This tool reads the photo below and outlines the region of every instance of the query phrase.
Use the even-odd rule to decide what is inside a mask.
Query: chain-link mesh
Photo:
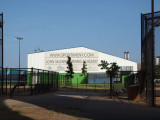
[[[141,73],[143,76],[140,81],[141,85],[143,85],[141,88],[143,88],[143,90],[141,89],[141,96],[145,97],[148,103],[153,105],[156,95],[154,90],[155,86],[153,86],[154,83],[156,79],[155,78],[159,76],[156,71],[155,71],[160,64],[160,33],[159,35],[160,29],[160,12],[155,12],[154,15],[154,29],[152,29],[152,15],[151,13],[147,14],[142,14],[141,17],[141,71],[142,69]],[[154,33],[153,32],[152,30],[154,30]],[[157,79],[159,82],[158,78]],[[154,36],[152,35],[154,34]],[[153,39],[154,38],[154,41]]]
[[[145,81],[143,82],[146,84],[144,84],[146,88],[145,91],[146,96],[142,94],[142,95],[146,97],[147,102],[150,104],[152,104],[152,97],[153,99],[152,92],[152,80],[153,82],[152,77],[152,72],[153,74],[152,67],[152,21],[151,16],[152,18],[151,14],[143,14],[141,17],[142,22],[141,25],[142,29],[141,33],[142,31],[141,48],[141,70],[146,74],[144,74],[145,76],[143,80],[141,82]]]
[[[155,27],[155,49],[154,47],[155,51],[155,76],[154,83],[155,89],[154,87],[155,93],[155,104],[159,106],[160,106],[160,12],[158,17],[157,15],[157,17]]]

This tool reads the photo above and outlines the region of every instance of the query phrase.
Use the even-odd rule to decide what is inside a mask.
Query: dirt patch
[[[31,120],[29,119],[36,120],[75,120],[79,119],[75,117],[70,115],[64,114],[60,112],[56,112],[59,110],[54,111],[56,110],[50,109],[46,109],[42,107],[36,106],[32,105],[34,106],[28,106],[30,107],[24,106],[10,106],[9,109],[5,107],[0,107],[0,112],[1,120],[8,120],[12,119],[13,120],[13,119],[18,120],[22,120],[22,117],[19,116],[24,116],[26,120]],[[71,111],[75,111],[77,109],[71,109]],[[71,108],[67,108],[65,109],[64,107],[64,110],[70,109]]]

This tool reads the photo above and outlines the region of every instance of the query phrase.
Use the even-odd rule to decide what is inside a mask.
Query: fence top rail
[[[58,73],[59,72],[49,70],[45,70],[36,68],[27,68],[29,69],[38,70],[50,72],[54,72]]]
[[[152,13],[144,13],[146,14],[141,14],[144,15],[152,15]],[[153,12],[155,13],[153,14],[160,13],[160,11],[155,11],[157,12]]]
[[[96,72],[98,73],[94,72],[90,72],[86,74],[106,74],[106,72]],[[116,73],[121,72],[119,73],[126,72],[139,72],[137,71],[119,71]]]
[[[3,68],[3,70],[9,70],[22,71],[31,71],[33,69],[34,72],[36,69],[37,73],[39,71],[44,72],[42,71],[47,72],[59,73],[60,72],[46,70],[34,68]],[[1,67],[0,70],[2,69]]]

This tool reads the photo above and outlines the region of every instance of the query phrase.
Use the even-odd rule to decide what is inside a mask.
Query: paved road
[[[49,109],[53,109],[56,111],[70,115],[71,115],[75,116],[81,120],[91,120],[89,119],[98,120],[126,120],[160,120],[160,108],[154,108],[137,105],[120,101],[116,100],[111,100],[103,94],[90,93],[70,92],[58,92],[54,93],[51,93],[43,95],[36,96],[32,96],[16,97],[12,99],[8,99],[4,101],[7,106],[19,105],[20,106],[25,106],[34,105],[32,104],[39,106]]]

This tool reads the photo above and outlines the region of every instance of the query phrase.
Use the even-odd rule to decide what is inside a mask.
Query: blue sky
[[[4,12],[4,67],[18,67],[18,41],[13,38],[19,36],[25,38],[21,43],[21,67],[27,67],[27,53],[33,53],[35,49],[41,48],[44,51],[61,49],[82,46],[96,50],[123,58],[123,52],[128,51],[130,52],[130,59],[136,62],[140,62],[141,38],[141,13],[149,13],[151,10],[151,0],[0,0],[0,12]],[[160,0],[155,0],[155,11],[160,11]]]

